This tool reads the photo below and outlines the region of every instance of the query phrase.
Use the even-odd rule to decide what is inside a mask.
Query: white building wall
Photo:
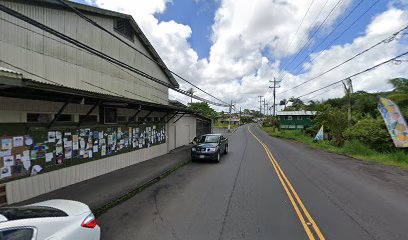
[[[175,123],[174,122],[182,115],[177,115],[170,121],[168,125],[169,131],[169,150],[171,150],[178,147],[189,144],[196,136],[196,117],[189,115],[184,116]]]
[[[48,192],[74,184],[89,179],[144,161],[167,153],[167,144],[162,144],[138,150],[98,160],[90,161],[92,162],[77,165],[46,173],[6,183],[7,198],[8,204],[10,204],[26,200]]]
[[[59,84],[69,87],[107,94],[124,96],[129,98],[164,104],[168,104],[168,92],[167,88],[114,65],[98,57],[77,48],[59,39],[5,13],[0,11],[0,18],[6,19],[0,21],[0,53],[3,61],[0,65],[20,72],[27,78],[43,82]],[[91,25],[71,11],[54,9],[18,2],[0,0],[1,3],[21,13],[100,51],[161,80],[168,83],[168,79],[159,66],[136,52],[113,37]],[[114,33],[114,17],[105,16],[89,15],[90,18],[107,29]],[[117,33],[117,35],[147,55],[148,53],[136,36],[134,43]],[[14,68],[6,63],[14,65],[21,69]]]

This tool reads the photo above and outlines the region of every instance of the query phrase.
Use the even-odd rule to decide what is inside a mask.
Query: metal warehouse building
[[[55,1],[45,0],[18,1],[0,0],[1,5],[51,28],[146,74],[145,76],[127,70],[44,31],[5,12],[0,10],[0,205],[14,203],[156,157],[167,153],[173,149],[189,143],[196,135],[211,132],[211,121],[183,107],[170,104],[168,98],[169,86],[176,89],[179,85],[131,16],[75,3],[70,4],[94,21],[139,50],[144,56],[78,16],[75,12]],[[166,84],[160,84],[151,80],[150,76]]]

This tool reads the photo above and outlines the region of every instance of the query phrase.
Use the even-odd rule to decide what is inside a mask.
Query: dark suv
[[[220,160],[221,154],[228,154],[228,139],[220,134],[207,134],[199,137],[195,139],[197,143],[192,147],[191,152],[192,161],[199,160],[213,160],[219,162]]]

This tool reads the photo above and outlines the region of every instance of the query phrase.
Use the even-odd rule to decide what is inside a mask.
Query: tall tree
[[[208,105],[208,103],[204,102],[194,102],[196,103],[191,103],[189,104],[189,108],[197,112],[214,120],[217,116],[217,112]]]
[[[394,88],[394,92],[403,93],[404,93],[408,94],[408,79],[404,78],[393,78],[395,79],[390,79],[389,82],[390,83],[392,84]]]

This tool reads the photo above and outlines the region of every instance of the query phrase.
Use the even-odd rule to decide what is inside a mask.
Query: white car
[[[93,214],[88,206],[79,202],[68,200],[50,200],[34,204],[17,207],[8,207],[0,208],[0,240],[100,240],[100,229]]]

